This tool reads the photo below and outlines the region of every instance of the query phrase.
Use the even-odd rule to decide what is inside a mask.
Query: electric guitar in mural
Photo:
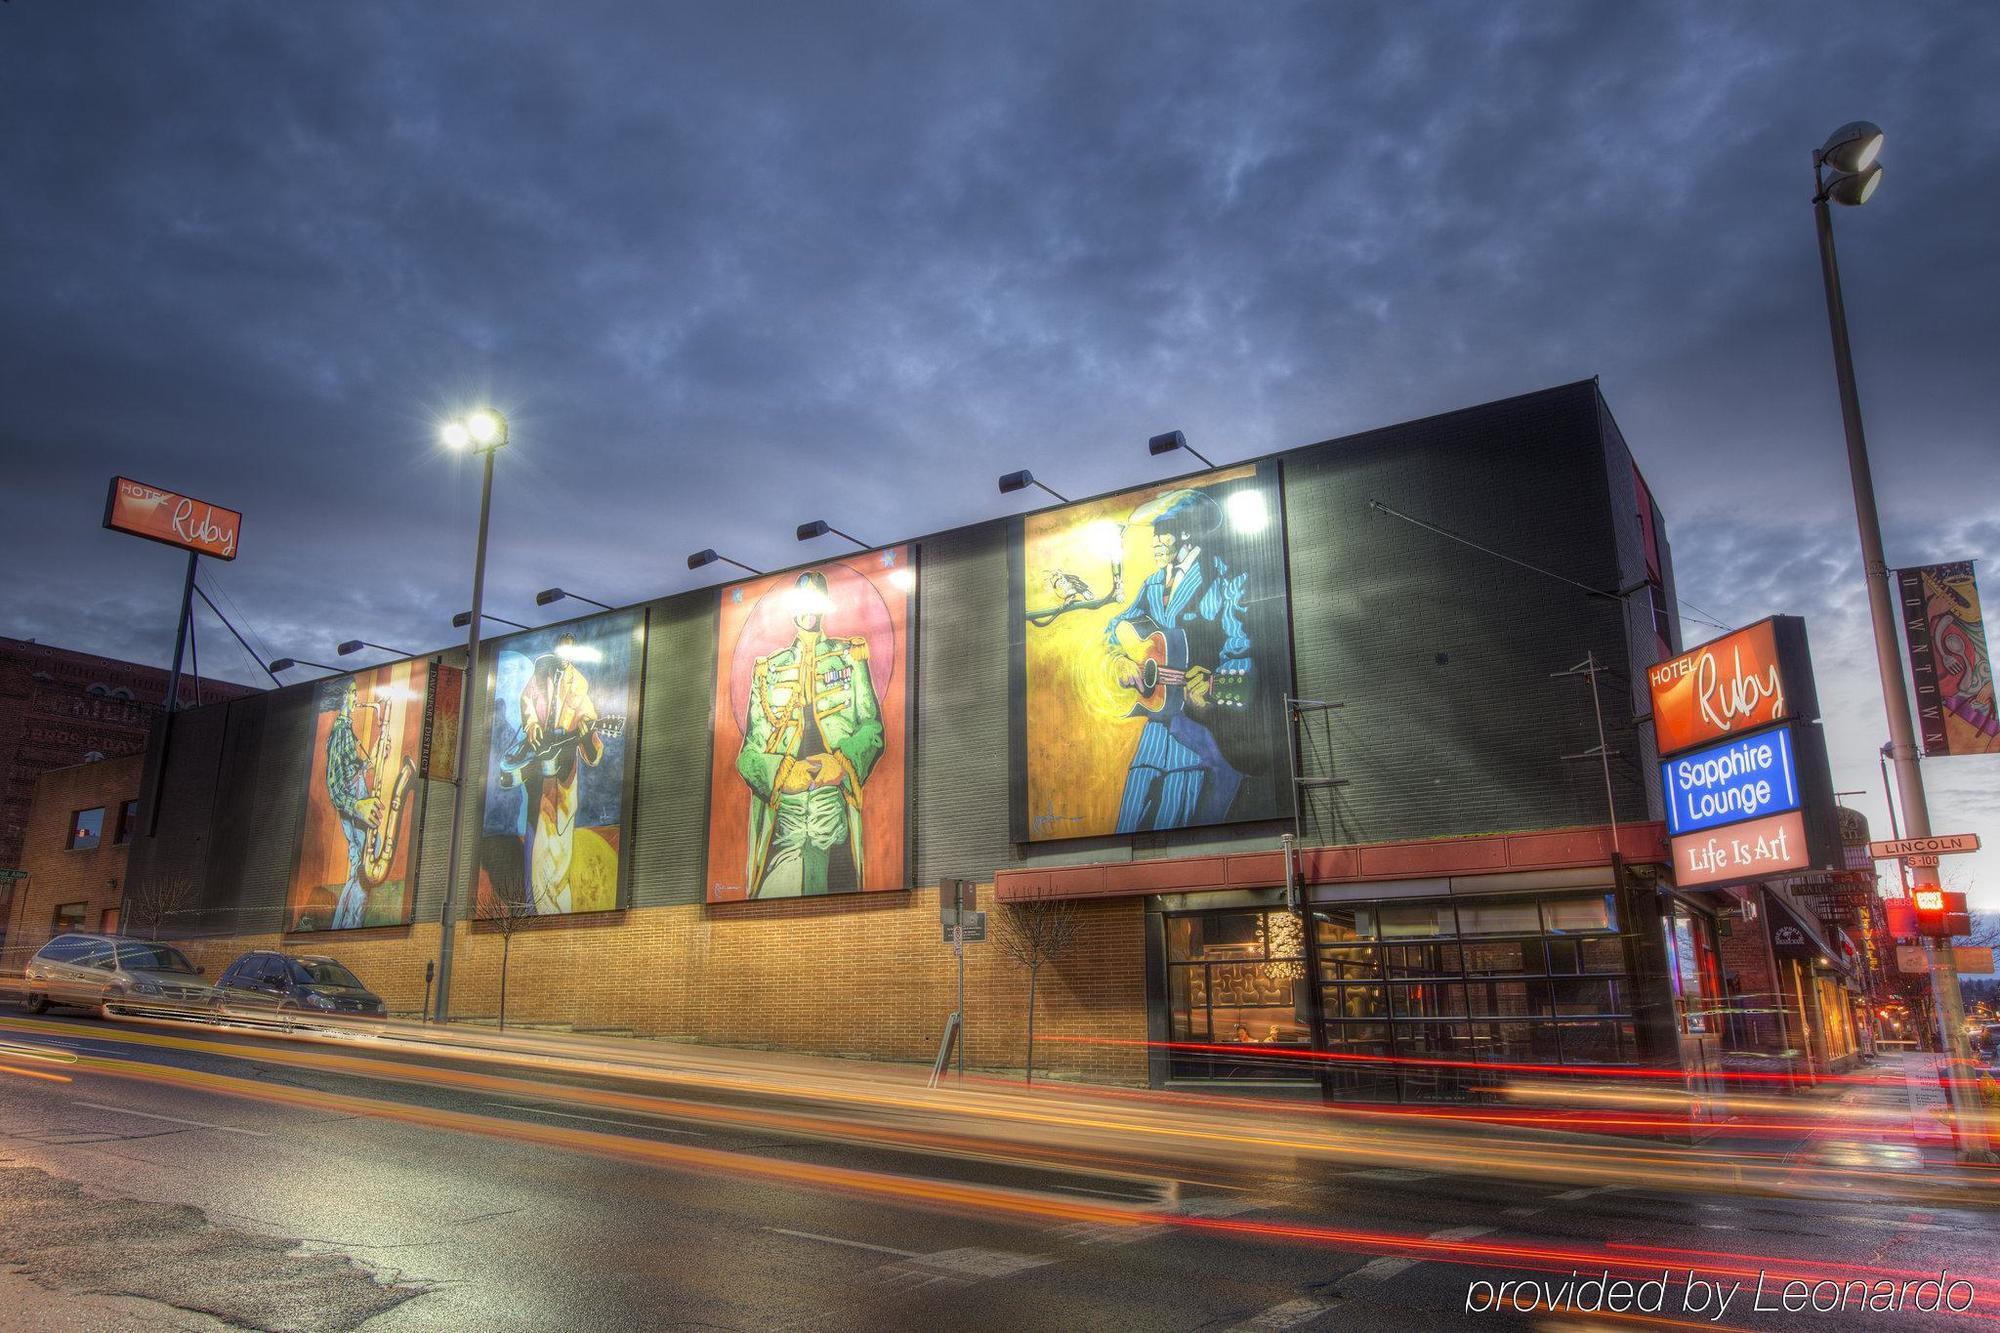
[[[546,775],[553,773],[567,753],[592,735],[608,740],[620,737],[626,723],[625,715],[605,715],[593,719],[582,727],[567,731],[551,731],[544,734],[543,742],[539,747],[532,745],[524,731],[518,735],[515,742],[497,761],[500,788],[507,789],[517,786],[530,768],[535,768]]]
[[[1231,708],[1247,707],[1247,669],[1238,667],[1213,670],[1188,665],[1189,652],[1185,630],[1173,628],[1158,630],[1126,647],[1125,654],[1130,669],[1120,673],[1125,685],[1137,696],[1128,716],[1140,716],[1163,721],[1180,715],[1186,709],[1189,688],[1196,690],[1196,703]]]

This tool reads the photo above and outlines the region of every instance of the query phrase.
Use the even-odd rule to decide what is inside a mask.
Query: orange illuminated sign
[[[236,557],[241,513],[123,477],[112,478],[102,526],[219,559],[232,560]]]
[[[1814,716],[1817,707],[1806,667],[1802,624],[1792,617],[1774,617],[1729,634],[1647,670],[1659,752],[1664,756],[1791,718]]]

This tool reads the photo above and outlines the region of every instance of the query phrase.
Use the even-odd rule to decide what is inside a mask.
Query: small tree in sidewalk
[[[532,915],[530,904],[523,902],[511,902],[489,894],[481,896],[476,913],[477,919],[486,923],[502,937],[503,951],[499,993],[498,1026],[503,1031],[506,1025],[506,997],[512,938],[522,923]]]
[[[1072,900],[1010,903],[996,921],[995,936],[1002,947],[1013,960],[1027,969],[1029,977],[1027,1016],[1026,1081],[1033,1082],[1035,1013],[1039,969],[1045,962],[1058,961],[1078,935],[1082,921]]]
[[[186,914],[195,900],[195,883],[190,877],[183,876],[152,876],[129,890],[126,900],[124,928],[134,932],[144,930],[151,939],[158,940],[160,928],[172,917]]]

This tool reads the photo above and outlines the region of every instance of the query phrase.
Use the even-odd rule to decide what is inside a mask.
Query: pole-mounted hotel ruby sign
[[[1647,670],[1659,751],[1663,756],[1790,719],[1816,717],[1818,710],[1802,618],[1778,615],[1730,633]]]
[[[111,480],[102,526],[214,558],[233,560],[236,555],[242,517],[239,512],[119,476]]]

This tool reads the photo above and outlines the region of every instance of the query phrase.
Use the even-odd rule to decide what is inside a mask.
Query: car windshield
[[[118,949],[119,964],[124,968],[130,970],[194,974],[195,969],[182,953],[169,945],[141,943],[137,944],[119,944]]]
[[[295,966],[304,973],[307,984],[362,989],[361,983],[344,966],[330,959],[295,959]]]

